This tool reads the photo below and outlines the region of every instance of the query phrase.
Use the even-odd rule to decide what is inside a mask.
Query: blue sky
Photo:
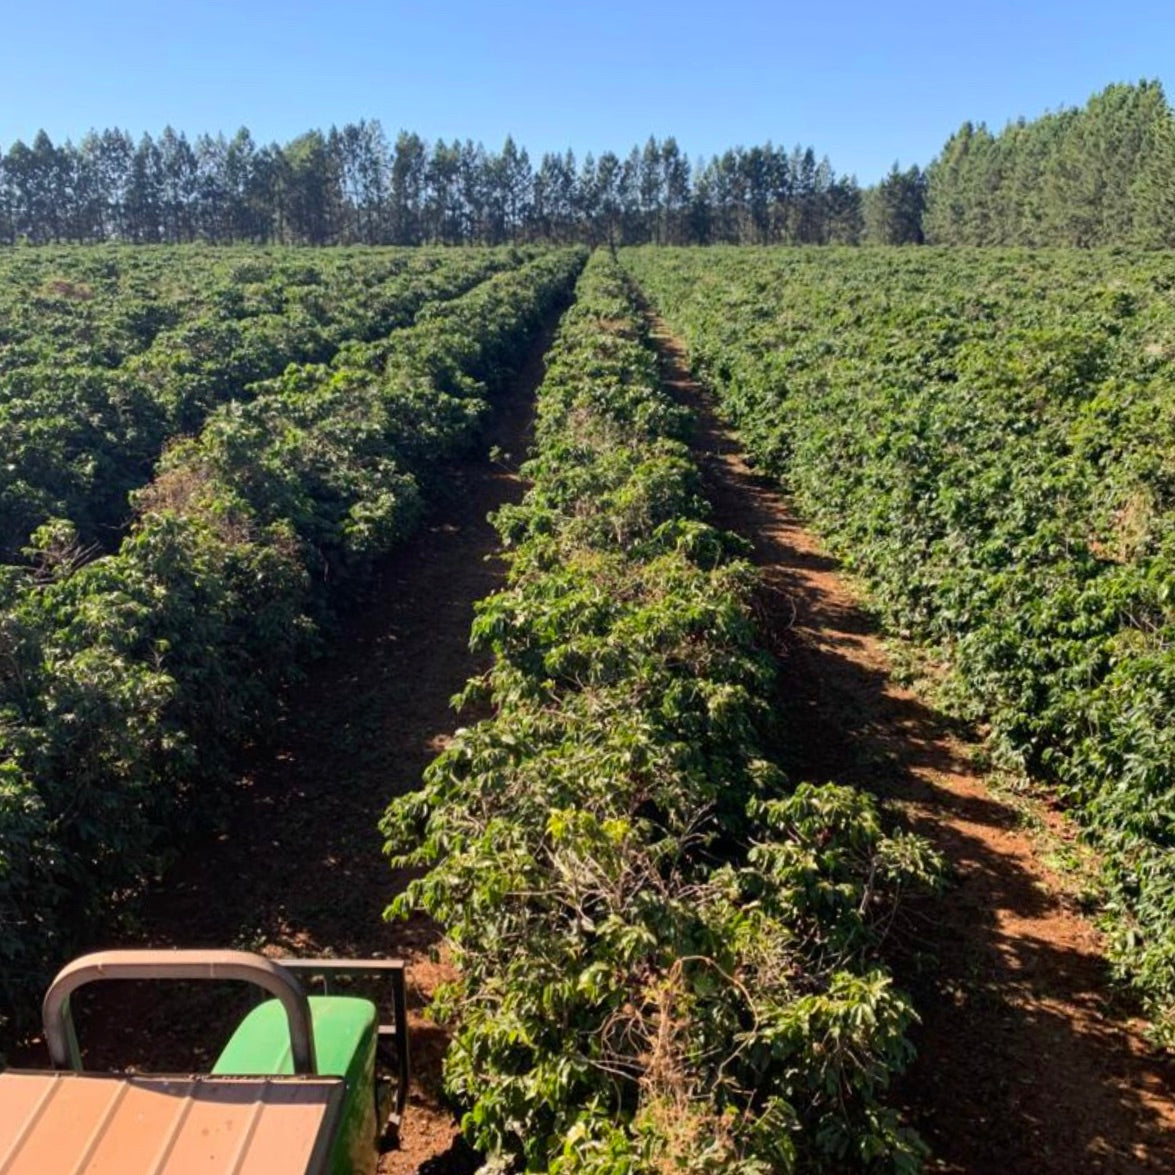
[[[509,133],[537,159],[544,150],[625,151],[649,137],[673,134],[692,159],[739,144],[813,145],[838,171],[874,183],[893,162],[926,164],[963,120],[986,121],[995,129],[1016,117],[1079,104],[1111,82],[1158,78],[1175,100],[1175,22],[1170,0],[927,3],[923,0],[753,3],[521,2],[326,0],[199,0],[181,7],[139,0],[8,0],[0,34],[0,149],[43,128],[57,141],[109,126],[155,134],[168,124],[191,135],[248,126],[258,141],[285,141],[307,129],[375,117],[391,137],[403,127],[431,139],[473,138],[495,149]]]

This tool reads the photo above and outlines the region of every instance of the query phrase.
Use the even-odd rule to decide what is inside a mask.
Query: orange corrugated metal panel
[[[12,1152],[0,1166],[3,1175],[44,1175],[48,1172],[65,1173],[82,1170],[87,1144],[96,1133],[100,1135],[117,1109],[117,1104],[122,1091],[118,1082],[99,1080],[65,1080],[50,1077],[42,1079],[47,1090],[22,1128],[14,1146],[3,1148]],[[10,1075],[6,1073],[0,1086],[0,1099],[4,1096]]]
[[[120,1108],[118,1128],[108,1132],[83,1169],[87,1175],[126,1175],[153,1170],[167,1140],[180,1125],[188,1104],[192,1083],[186,1079],[166,1082],[156,1080],[148,1084],[130,1081],[126,1082],[127,1092]]]
[[[17,1153],[23,1137],[34,1129],[38,1116],[43,1113],[49,1099],[55,1091],[55,1086],[44,1081],[42,1075],[7,1072],[0,1075],[0,1145],[0,1172],[9,1167],[11,1158]]]
[[[250,1150],[262,1155],[276,1153],[279,1147],[298,1139],[298,1145],[314,1147],[315,1137],[306,1138],[305,1133],[311,1118],[306,1104],[299,1104],[299,1098],[308,1103],[313,1099],[321,1100],[321,1093],[314,1091],[309,1083],[290,1083],[282,1085],[285,1097],[281,1104],[270,1104],[258,1121]],[[338,1087],[337,1109],[341,1110],[342,1094],[341,1080]],[[321,1159],[323,1171],[327,1170],[325,1149]],[[333,1114],[329,1133],[333,1136]],[[323,1142],[329,1141],[324,1133]]]
[[[255,1175],[313,1173],[321,1170],[342,1099],[342,1080],[327,1078],[114,1077],[55,1073],[7,1072],[0,1074],[0,1175],[197,1175]]]

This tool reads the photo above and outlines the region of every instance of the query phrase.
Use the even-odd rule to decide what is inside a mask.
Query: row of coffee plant
[[[698,369],[715,387],[763,466],[784,478],[805,514],[872,587],[873,598],[892,631],[917,639],[954,672],[950,687],[961,713],[990,725],[993,746],[1003,760],[1054,786],[1088,833],[1103,862],[1112,957],[1146,997],[1160,1039],[1175,1040],[1175,521],[1175,284],[1168,257],[1124,252],[928,251],[847,255],[631,253],[627,263],[688,344]]]
[[[430,870],[392,904],[393,916],[423,907],[444,926],[458,976],[436,1003],[455,1031],[446,1064],[446,1087],[464,1110],[463,1130],[496,1169],[620,1174],[674,1170],[746,1175],[802,1169],[915,1169],[922,1146],[883,1102],[888,1080],[911,1056],[906,1034],[915,1013],[875,957],[878,932],[903,886],[930,881],[937,865],[921,841],[884,835],[873,800],[841,786],[791,786],[763,756],[773,664],[757,646],[750,605],[754,571],[731,553],[735,543],[710,526],[687,444],[689,414],[668,399],[625,277],[606,253],[594,254],[550,352],[525,500],[496,518],[510,564],[507,587],[478,606],[473,642],[493,655],[492,668],[464,692],[491,701],[494,715],[462,731],[427,771],[424,790],[393,802],[384,825],[395,863]]]
[[[35,566],[0,568],[0,980],[10,1003],[31,1013],[30,995],[117,899],[155,872],[199,814],[213,806],[237,745],[258,735],[277,710],[277,692],[308,653],[332,595],[411,530],[421,511],[420,475],[467,443],[493,386],[519,360],[541,324],[567,302],[584,257],[565,249],[496,275],[421,322],[369,347],[381,357],[376,371],[356,345],[330,367],[295,368],[247,402],[232,402],[214,411],[200,435],[171,449],[156,480],[139,494],[140,516],[116,554],[78,563],[71,533],[63,522],[40,529]]]
[[[216,403],[245,395],[253,382],[280,374],[291,363],[325,362],[348,340],[370,341],[408,324],[426,302],[453,297],[497,270],[522,263],[524,256],[509,250],[462,252],[382,250],[366,254],[325,254],[309,263],[288,252],[271,259],[258,250],[164,250],[149,270],[142,260],[121,263],[141,281],[170,263],[185,274],[187,301],[134,299],[112,276],[106,296],[93,296],[83,278],[96,264],[80,249],[75,274],[65,253],[51,278],[33,268],[34,288],[4,287],[3,300],[25,310],[7,325],[8,341],[0,344],[0,445],[6,457],[0,468],[0,556],[16,562],[32,530],[53,517],[74,523],[84,543],[115,547],[129,516],[128,493],[146,482],[165,442],[176,434],[193,432]],[[127,302],[140,306],[138,334],[126,340]],[[94,353],[107,338],[117,340],[110,353]]]

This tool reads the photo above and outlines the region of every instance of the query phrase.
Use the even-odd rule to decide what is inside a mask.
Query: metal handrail
[[[42,1004],[44,1029],[52,1066],[82,1072],[80,1051],[70,1009],[70,996],[87,983],[104,980],[146,980],[155,979],[237,981],[249,982],[265,990],[282,1002],[288,1021],[294,1073],[316,1075],[317,1069],[309,1003],[301,984],[287,968],[263,956],[241,951],[221,950],[116,950],[85,955],[62,968],[50,986]]]

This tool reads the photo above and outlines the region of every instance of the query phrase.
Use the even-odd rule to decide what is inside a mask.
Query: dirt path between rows
[[[107,945],[236,947],[270,954],[405,957],[407,964],[413,1079],[399,1147],[383,1157],[380,1170],[388,1175],[460,1175],[476,1168],[476,1158],[458,1137],[453,1113],[440,1097],[440,1073],[447,1036],[422,1014],[446,968],[433,957],[439,934],[426,920],[388,925],[381,912],[406,881],[387,866],[377,825],[390,797],[419,787],[421,773],[460,723],[449,701],[482,666],[468,650],[474,603],[500,586],[504,570],[487,513],[522,496],[523,486],[513,471],[528,449],[536,389],[554,332],[553,321],[533,345],[521,373],[496,404],[482,448],[500,450],[500,460],[468,459],[445,471],[429,523],[381,568],[366,600],[354,606],[330,641],[331,657],[310,667],[305,683],[288,691],[277,739],[244,766],[223,832],[193,845],[148,898],[135,932]],[[80,1035],[89,1066],[181,1071],[207,1068],[245,1003],[196,987],[162,996],[157,985],[105,985],[78,1009]],[[34,1048],[18,1059],[24,1064],[45,1063]]]
[[[682,347],[659,321],[653,323],[666,384],[699,415],[696,447],[717,524],[751,539],[762,576],[758,617],[781,665],[777,702],[784,739],[780,759],[792,778],[860,785],[892,801],[905,823],[931,840],[950,862],[954,876],[944,900],[916,909],[895,965],[922,1016],[917,1061],[896,1092],[896,1100],[933,1149],[932,1171],[985,1175],[1175,1172],[1175,1064],[1149,1055],[1135,1024],[1112,1010],[1097,933],[1067,903],[1010,805],[990,793],[971,761],[971,747],[940,715],[890,679],[887,655],[874,626],[829,559],[773,486],[751,472],[699,386],[690,377]]]

